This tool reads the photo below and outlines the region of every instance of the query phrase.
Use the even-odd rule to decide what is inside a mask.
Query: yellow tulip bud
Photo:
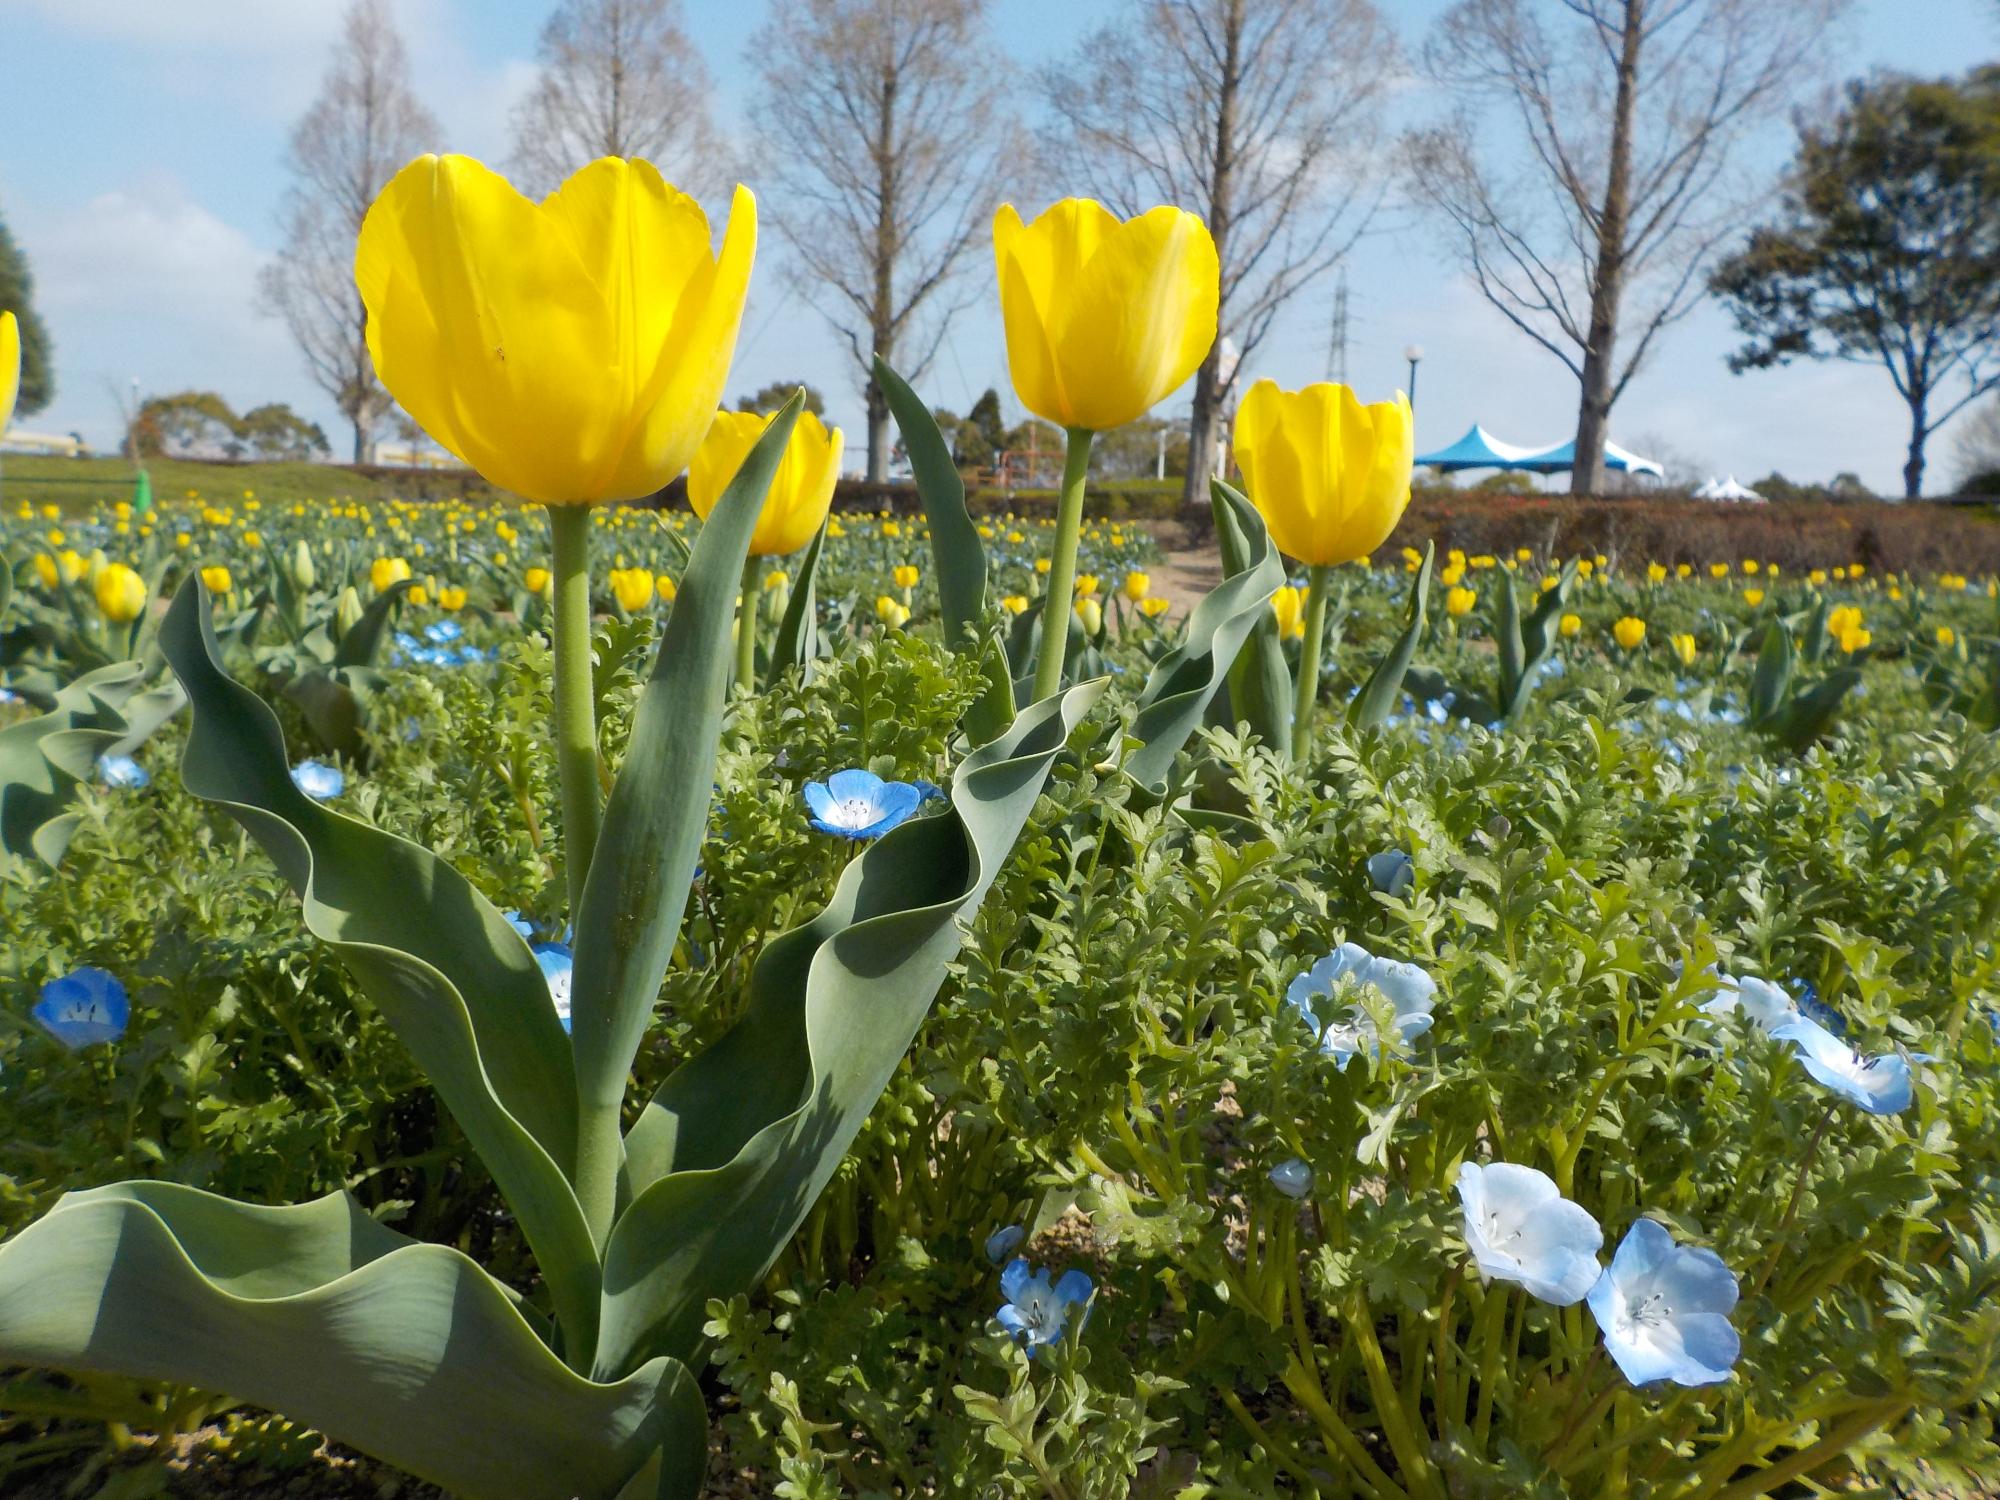
[[[407,561],[400,557],[379,557],[371,563],[370,576],[371,585],[377,594],[385,592],[396,583],[413,577]]]
[[[1755,559],[1744,559],[1741,564],[1743,574],[1754,576],[1760,571],[1760,565]]]
[[[677,585],[674,579],[663,572],[656,577],[656,591],[658,599],[662,602],[671,602],[677,597]]]
[[[898,565],[893,570],[892,575],[895,585],[900,588],[909,589],[915,587],[919,580],[920,574],[919,569],[910,565]]]
[[[310,547],[302,537],[295,545],[291,558],[290,572],[292,581],[297,588],[303,591],[310,591],[316,581],[316,567]]]
[[[439,607],[448,612],[456,612],[464,608],[468,600],[468,591],[461,587],[449,586],[440,589],[438,599]]]
[[[1684,667],[1692,666],[1696,659],[1698,648],[1696,639],[1692,634],[1676,633],[1670,637],[1671,646],[1676,656]]]
[[[1201,220],[1179,208],[1161,206],[1126,222],[1093,200],[1070,198],[1057,203],[1027,224],[1010,204],[999,208],[992,225],[1009,367],[1016,393],[1030,412],[1062,427],[1106,431],[1136,420],[1191,377],[1216,339],[1220,289],[1218,253]]]
[[[1045,575],[1051,571],[1051,559],[1044,557],[1035,559],[1034,568],[1037,573]]]
[[[1766,596],[1764,590],[1755,587],[1743,590],[1743,598],[1750,607],[1754,608],[1761,604]]]
[[[1662,564],[1656,562],[1648,564],[1647,571],[1648,580],[1655,583],[1664,581],[1667,576],[1667,568]]]
[[[95,584],[95,595],[99,608],[107,619],[116,623],[126,623],[138,618],[146,607],[147,589],[143,578],[131,567],[118,563],[109,563],[100,573]]]
[[[367,315],[367,342],[381,382],[427,433],[496,486],[549,505],[633,499],[655,492],[687,465],[712,423],[733,354],[755,249],[755,199],[738,186],[720,254],[712,253],[709,224],[699,204],[643,161],[604,156],[583,167],[538,205],[470,157],[425,155],[405,166],[379,195],[360,228],[354,275]]]
[[[424,585],[415,585],[407,592],[406,601],[413,607],[426,607],[430,602],[430,593]]]
[[[622,609],[629,613],[637,612],[655,600],[655,582],[650,570],[643,568],[615,568],[610,571],[609,580],[614,596]]]
[[[548,569],[540,567],[529,567],[524,571],[523,584],[530,595],[543,595],[548,592],[551,581],[551,575]]]
[[[1076,615],[1086,635],[1095,637],[1103,628],[1103,612],[1101,604],[1095,599],[1086,597],[1077,601],[1075,605]]]
[[[1411,407],[1401,392],[1392,400],[1364,406],[1348,386],[1322,383],[1288,393],[1269,380],[1259,380],[1246,395],[1238,411],[1234,449],[1249,494],[1283,553],[1311,566],[1344,563],[1371,552],[1385,541],[1408,505],[1414,446]],[[1463,574],[1464,556],[1453,555],[1445,572]]]
[[[761,585],[765,592],[776,592],[787,589],[790,581],[788,573],[781,569],[774,569],[766,574]]]
[[[803,410],[798,416],[764,502],[749,549],[754,556],[781,556],[804,548],[826,520],[839,470],[843,438],[840,428],[826,429],[816,414]],[[690,505],[704,520],[776,414],[719,412],[688,469],[687,487]]]
[[[1847,632],[1860,627],[1863,621],[1862,611],[1857,606],[1841,605],[1830,611],[1827,618],[1826,627],[1829,634],[1837,639]]]
[[[1692,574],[1693,570],[1691,565],[1686,563],[1676,564],[1675,575],[1677,579],[1688,579]]]
[[[1151,578],[1146,572],[1134,571],[1125,575],[1121,587],[1126,598],[1131,602],[1140,603],[1148,597],[1151,591]]]
[[[230,593],[233,588],[233,579],[229,568],[224,565],[212,565],[201,568],[200,575],[204,586],[213,594],[221,595]]]
[[[909,612],[892,596],[882,595],[875,601],[875,611],[879,619],[891,628],[900,628],[909,619]]]
[[[1613,635],[1619,646],[1629,651],[1635,650],[1643,643],[1646,633],[1646,625],[1644,621],[1632,616],[1625,616],[1616,621],[1613,627]]]
[[[1560,635],[1566,638],[1572,638],[1580,634],[1581,622],[1580,616],[1574,613],[1565,613],[1560,617],[1558,626]]]
[[[1730,572],[1730,565],[1722,562],[1711,563],[1709,570],[1711,577],[1719,579],[1728,577]]]
[[[1936,628],[1935,636],[1937,644],[1942,647],[1952,647],[1956,641],[1956,635],[1954,629],[1947,625],[1941,625]]]
[[[1298,588],[1287,585],[1277,589],[1273,595],[1271,605],[1277,620],[1279,639],[1302,639],[1304,635],[1304,597]]]
[[[1445,599],[1447,614],[1453,617],[1461,617],[1467,614],[1475,607],[1478,596],[1475,590],[1461,586],[1449,588]]]

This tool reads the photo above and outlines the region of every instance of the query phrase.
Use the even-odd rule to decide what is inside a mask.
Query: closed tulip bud
[[[1103,627],[1103,613],[1101,604],[1093,598],[1085,598],[1078,601],[1075,606],[1076,615],[1086,635],[1094,637],[1100,633]]]
[[[529,594],[538,596],[547,594],[551,583],[551,574],[548,569],[540,567],[529,567],[523,573],[523,584]]]
[[[538,204],[470,157],[426,155],[405,166],[379,195],[362,225],[355,256],[355,280],[367,312],[367,342],[381,382],[427,433],[497,487],[552,506],[632,499],[655,492],[686,466],[712,423],[733,353],[755,250],[755,199],[738,186],[720,253],[711,251],[710,226],[700,206],[645,161],[603,157],[582,168]]]
[[[201,568],[200,573],[203,584],[211,593],[220,595],[230,593],[233,588],[233,578],[229,568],[224,565],[212,565]]]
[[[1134,571],[1125,575],[1122,584],[1122,591],[1128,600],[1135,603],[1142,601],[1147,598],[1151,591],[1151,579],[1147,573]]]
[[[1670,637],[1670,642],[1676,656],[1684,667],[1693,665],[1697,655],[1697,643],[1693,634],[1677,633]]]
[[[306,541],[302,538],[296,543],[291,556],[290,574],[292,582],[301,591],[311,591],[316,581],[316,567],[312,553]]]
[[[781,556],[803,549],[826,520],[839,470],[843,436],[840,428],[827,429],[815,413],[800,411],[763,504],[749,548],[751,556]],[[719,412],[688,467],[687,488],[690,505],[704,520],[776,414]]]
[[[1475,607],[1478,595],[1474,590],[1464,587],[1455,587],[1448,590],[1445,601],[1447,614],[1453,617],[1461,617],[1469,613]]]
[[[914,588],[920,579],[920,569],[910,565],[899,565],[894,568],[892,575],[895,586],[906,589]]]
[[[1273,594],[1271,604],[1277,623],[1280,640],[1304,638],[1304,597],[1298,588],[1287,585],[1279,587]]]
[[[788,573],[781,569],[774,569],[766,574],[762,583],[763,590],[768,593],[774,593],[787,590],[790,582]]]
[[[879,619],[891,629],[899,628],[908,622],[910,612],[890,595],[879,596],[875,604],[875,611]]]
[[[1662,564],[1655,562],[1648,564],[1647,573],[1648,580],[1655,583],[1664,581],[1667,576],[1667,568]]]
[[[377,594],[385,592],[396,583],[413,577],[407,561],[400,557],[379,557],[371,563],[370,574],[371,585]]]
[[[656,584],[657,598],[662,602],[671,602],[677,597],[677,585],[674,579],[665,573],[657,575]]]
[[[1581,617],[1574,613],[1566,613],[1560,616],[1558,627],[1560,635],[1566,638],[1573,638],[1581,632]]]
[[[358,624],[365,612],[357,591],[352,585],[343,588],[336,605],[336,627],[339,634],[343,637]]]
[[[1322,383],[1288,393],[1269,380],[1260,380],[1247,393],[1238,412],[1234,447],[1247,493],[1268,524],[1275,544],[1287,555],[1312,566],[1344,563],[1371,552],[1387,539],[1409,502],[1414,445],[1412,411],[1405,396],[1364,407],[1348,386]],[[1450,564],[1462,574],[1465,560],[1455,557]]]
[[[117,623],[127,623],[137,618],[144,610],[147,598],[147,589],[143,578],[131,567],[118,563],[109,563],[101,570],[96,581],[94,592],[100,610],[108,620]]]
[[[1066,428],[1103,432],[1135,421],[1187,380],[1206,357],[1216,338],[1220,290],[1219,263],[1213,241],[1200,218],[1165,205],[1125,222],[1094,200],[1068,198],[1026,224],[1012,205],[1002,205],[993,220],[993,236],[1009,366],[1016,393],[1032,413]]]
[[[1618,645],[1628,651],[1637,649],[1644,641],[1646,633],[1646,623],[1635,617],[1627,616],[1616,621],[1613,627],[1613,634]]]
[[[409,590],[406,596],[408,603],[414,607],[426,607],[430,602],[430,593],[424,585],[416,585]]]
[[[655,597],[653,575],[644,568],[622,569],[611,569],[609,579],[613,593],[621,608],[628,613],[636,612],[651,603]]]
[[[1956,634],[1953,628],[1947,625],[1941,625],[1936,628],[1935,636],[1937,644],[1942,647],[1952,647],[1956,641]]]

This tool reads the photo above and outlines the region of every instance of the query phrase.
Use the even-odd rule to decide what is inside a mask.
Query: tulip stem
[[[760,596],[758,572],[761,559],[753,555],[746,559],[741,586],[737,638],[736,683],[745,693],[755,693],[755,665]]]
[[[584,888],[601,822],[594,714],[589,556],[590,508],[584,505],[549,506],[553,553],[552,577],[555,734],[562,806],[565,859],[572,917],[581,909]]]
[[[1041,619],[1041,636],[1033,694],[1034,702],[1043,700],[1060,691],[1067,649],[1086,478],[1094,434],[1090,429],[1074,428],[1068,429],[1065,468],[1057,515],[1056,532]]]
[[[1297,679],[1295,685],[1292,736],[1292,755],[1295,762],[1303,763],[1310,754],[1313,722],[1318,694],[1321,652],[1328,601],[1328,586],[1332,571],[1330,565],[1316,564],[1311,566]]]

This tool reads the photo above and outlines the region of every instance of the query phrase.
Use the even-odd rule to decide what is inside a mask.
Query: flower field
[[[168,1493],[189,1447],[238,1473],[328,1482],[320,1436],[451,1494],[484,1497],[907,1496],[1688,1496],[1971,1492],[1992,1473],[2000,1227],[1994,924],[2000,917],[2000,609],[1993,577],[1883,572],[1860,558],[1487,554],[1392,543],[1410,493],[1410,405],[1260,382],[1245,397],[1234,484],[1212,490],[1221,583],[1190,607],[1155,588],[1153,536],[1085,510],[1090,443],[1182,384],[1214,341],[1215,257],[1198,219],[1168,208],[1126,221],[1081,200],[994,225],[1009,350],[1022,400],[1067,430],[1067,477],[1053,517],[973,516],[930,410],[884,361],[875,367],[923,500],[919,516],[829,511],[841,435],[800,410],[715,414],[750,268],[747,191],[715,250],[700,210],[642,163],[599,160],[538,205],[465,158],[420,158],[392,182],[363,228],[356,268],[377,368],[408,411],[520,505],[192,493],[100,510],[0,501],[0,923],[5,923],[0,1156],[0,1485]],[[638,384],[567,352],[615,344],[655,375]],[[694,514],[633,506],[685,469]],[[661,251],[660,285],[637,279],[624,234]]]

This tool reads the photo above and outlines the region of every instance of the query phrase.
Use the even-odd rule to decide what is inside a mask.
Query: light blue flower
[[[463,628],[455,621],[441,620],[425,626],[423,633],[426,639],[437,645],[445,645],[457,640],[463,635]]]
[[[1596,1256],[1603,1242],[1602,1229],[1586,1209],[1562,1196],[1554,1180],[1538,1170],[1501,1161],[1483,1166],[1470,1160],[1461,1165],[1455,1184],[1463,1205],[1463,1233],[1483,1277],[1519,1284],[1540,1300],[1565,1308],[1585,1298],[1602,1273]]]
[[[119,1039],[126,1030],[130,1015],[129,997],[122,982],[101,967],[85,966],[44,984],[30,1015],[64,1047],[74,1049]]]
[[[150,784],[150,774],[130,755],[106,755],[98,761],[97,768],[100,779],[105,786],[117,789],[139,789]]]
[[[1398,899],[1412,888],[1414,881],[1414,866],[1410,855],[1398,848],[1389,848],[1370,856],[1365,863],[1373,889]]]
[[[570,948],[561,943],[542,942],[531,944],[531,949],[548,985],[551,1000],[565,1032],[571,1031],[571,989],[573,962]]]
[[[1609,1266],[1588,1294],[1588,1303],[1613,1358],[1628,1381],[1637,1386],[1665,1379],[1688,1387],[1726,1381],[1740,1351],[1740,1340],[1728,1317],[1740,1296],[1736,1277],[1712,1250],[1676,1246],[1669,1232],[1656,1221],[1641,1217],[1628,1229]]]
[[[1791,1043],[1807,1072],[1823,1085],[1871,1114],[1896,1114],[1908,1108],[1913,1100],[1913,1086],[1908,1059],[1899,1052],[1867,1057],[1809,1017],[1797,1015],[1771,1032],[1774,1038]]]
[[[532,923],[522,917],[518,909],[509,909],[502,912],[503,919],[524,939],[532,941],[535,929]]]
[[[1089,1276],[1073,1268],[1052,1284],[1048,1269],[1033,1272],[1025,1258],[1016,1258],[1007,1265],[1001,1275],[1001,1290],[1008,1300],[995,1315],[1002,1326],[1025,1346],[1031,1359],[1043,1347],[1061,1338],[1071,1307],[1088,1303],[1094,1291]]]
[[[1346,942],[1289,984],[1285,998],[1320,1035],[1322,1050],[1336,1058],[1342,1071],[1353,1056],[1366,1049],[1372,1056],[1380,1053],[1379,1035],[1374,1017],[1364,1005],[1354,1005],[1322,1029],[1312,1003],[1316,997],[1332,995],[1343,979],[1360,989],[1373,988],[1393,1007],[1394,1024],[1405,1045],[1430,1029],[1437,985],[1419,966],[1403,961],[1378,958],[1356,943]]]
[[[292,779],[300,791],[315,801],[322,801],[339,796],[344,790],[344,775],[338,768],[314,759],[307,759],[292,768]]]
[[[1001,1265],[1026,1238],[1026,1229],[1020,1225],[1007,1225],[993,1232],[985,1241],[984,1250],[989,1261],[996,1265]]]
[[[1280,1193],[1292,1199],[1302,1199],[1310,1191],[1313,1180],[1313,1173],[1309,1164],[1298,1158],[1291,1158],[1272,1167],[1267,1175],[1269,1180]]]
[[[1778,1029],[1799,1015],[1798,1007],[1792,996],[1775,984],[1753,976],[1736,977],[1717,971],[1714,976],[1722,987],[1699,1006],[1702,1013],[1718,1019],[1731,1019],[1739,1014],[1765,1032],[1775,1034]]]
[[[803,789],[812,827],[820,832],[855,840],[876,838],[894,828],[916,811],[925,798],[918,787],[907,783],[886,781],[864,769],[848,769],[831,774],[826,783],[808,782]]]

